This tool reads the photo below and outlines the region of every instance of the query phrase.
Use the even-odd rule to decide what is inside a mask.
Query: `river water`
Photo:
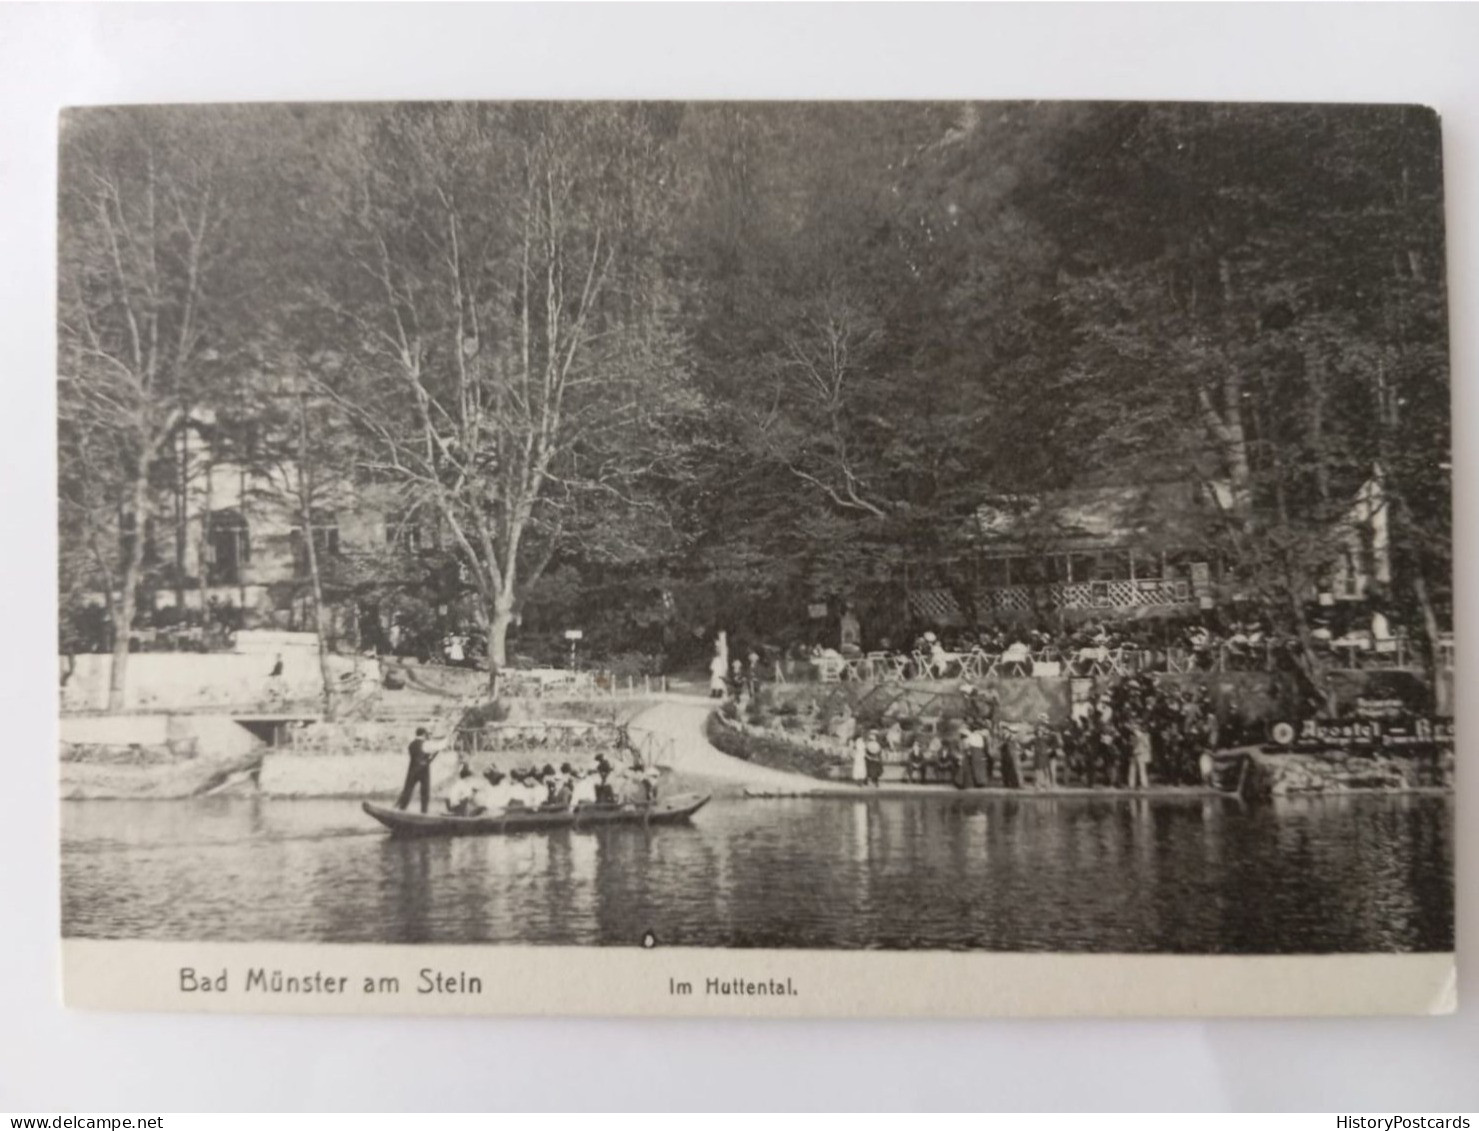
[[[233,799],[157,802],[65,802],[63,806],[63,930],[69,936],[190,940],[586,944],[637,945],[648,930],[664,945],[853,948],[971,948],[1014,951],[1269,953],[1450,950],[1454,946],[1452,798],[1380,795],[1300,800],[1248,807],[1224,798],[979,798],[934,795],[908,799],[716,800],[690,826],[644,830],[637,827],[436,841],[394,841],[350,802]]]

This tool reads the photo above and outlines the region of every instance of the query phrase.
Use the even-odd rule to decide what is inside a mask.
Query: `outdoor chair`
[[[962,677],[967,679],[980,680],[985,678],[989,658],[982,650],[976,648],[960,656],[960,668]]]
[[[1022,645],[1013,645],[1004,652],[1000,659],[1000,667],[1003,674],[1019,677],[1031,675],[1034,658],[1030,649]]]

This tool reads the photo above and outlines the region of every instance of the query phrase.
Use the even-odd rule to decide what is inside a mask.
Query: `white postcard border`
[[[1456,1009],[1455,956],[1451,953],[1230,956],[1186,955],[773,950],[760,949],[196,942],[70,938],[63,941],[64,998],[69,1007],[125,1011],[365,1015],[547,1015],[703,1017],[802,1017],[1349,1016],[1444,1014]]]

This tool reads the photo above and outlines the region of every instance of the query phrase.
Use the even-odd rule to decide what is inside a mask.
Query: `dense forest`
[[[438,542],[314,563],[315,608],[339,599],[467,608],[504,661],[510,632],[579,621],[608,649],[671,649],[698,625],[780,632],[806,603],[897,583],[903,569],[960,555],[982,498],[1094,484],[1193,481],[1220,487],[1214,550],[1279,623],[1290,621],[1329,552],[1328,528],[1378,467],[1392,514],[1394,617],[1430,640],[1448,627],[1451,594],[1449,416],[1439,121],[1423,108],[1059,103],[511,104],[105,108],[69,113],[61,135],[59,263],[59,465],[63,628],[84,591],[106,588],[115,624],[132,622],[135,591],[150,570],[189,585],[176,563],[146,561],[137,531],[173,481],[177,434],[209,418],[212,444],[242,460],[290,462],[306,529],[331,486],[347,479],[394,499],[397,514],[440,530]]]

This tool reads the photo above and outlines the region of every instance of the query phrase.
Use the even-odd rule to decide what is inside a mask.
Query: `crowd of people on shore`
[[[1167,687],[1144,675],[1122,680],[1092,698],[1068,723],[1054,726],[1045,714],[1029,725],[1005,723],[993,688],[963,684],[959,691],[966,707],[959,718],[944,718],[933,731],[907,734],[900,719],[856,735],[851,742],[851,776],[860,786],[880,785],[886,763],[903,764],[904,780],[911,783],[950,783],[961,789],[987,787],[1054,789],[1066,786],[1144,788],[1150,785],[1214,785],[1216,765],[1213,753],[1221,744],[1220,723],[1207,689]]]

